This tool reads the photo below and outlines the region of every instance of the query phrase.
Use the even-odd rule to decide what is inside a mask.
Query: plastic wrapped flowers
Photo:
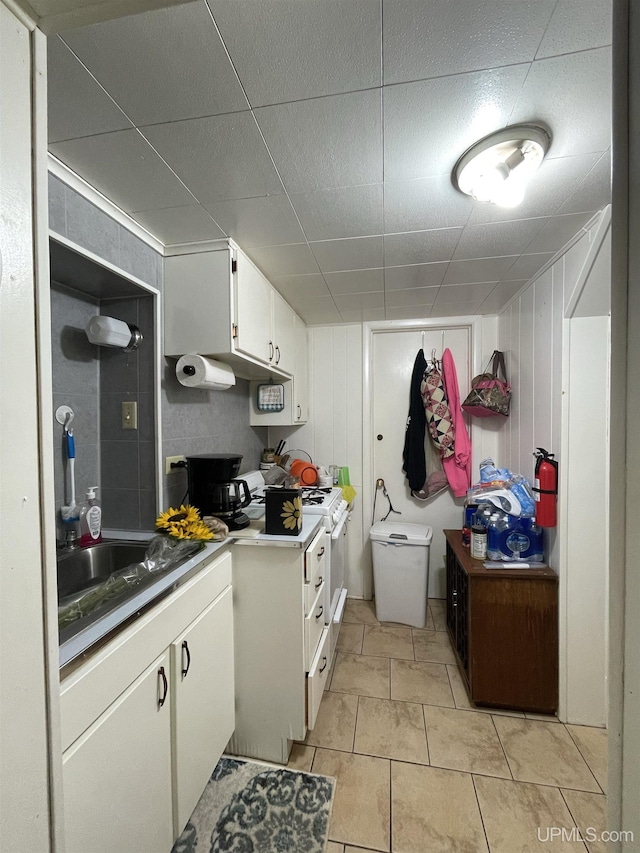
[[[214,532],[200,517],[198,509],[190,505],[182,505],[177,509],[171,507],[159,516],[156,521],[156,529],[160,532],[177,540],[208,541],[214,539]]]

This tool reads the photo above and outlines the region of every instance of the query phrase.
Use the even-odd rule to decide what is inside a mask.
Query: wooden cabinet
[[[296,358],[295,313],[248,257],[234,244],[221,244],[219,249],[165,257],[164,265],[164,352],[166,356],[178,357],[186,353],[196,353],[220,359],[230,364],[239,377],[251,379],[266,379],[271,376],[289,378],[296,373]]]
[[[171,766],[171,713],[166,691],[168,687],[169,657],[166,652],[155,660],[63,755],[64,823],[67,853],[110,853],[127,850],[154,853],[170,850],[174,839],[172,815]]]
[[[472,559],[468,549],[461,544],[461,530],[444,530],[447,544],[446,565],[447,598],[446,603],[447,628],[471,698],[476,704],[543,713],[553,713],[557,710],[558,692],[558,577],[550,567],[522,569],[486,569],[481,561]]]
[[[230,753],[281,763],[287,763],[292,740],[304,740],[308,728],[313,727],[329,668],[329,629],[325,627],[323,606],[326,561],[323,546],[326,532],[321,528],[305,550],[300,547],[257,544],[248,540],[239,540],[234,547],[233,575],[236,697],[236,727],[229,746]]]
[[[199,573],[117,635],[61,682],[61,730],[63,754],[64,817],[67,853],[112,853],[123,850],[149,851],[170,850],[193,810],[234,728],[234,672],[231,576],[231,553],[226,552],[201,569]]]
[[[182,831],[234,729],[234,676],[232,590],[229,586],[171,645],[172,709],[173,714],[172,743],[174,778],[174,832],[176,836]]]
[[[255,426],[290,426],[301,425],[307,422],[309,414],[308,344],[306,324],[294,313],[293,320],[295,363],[294,375],[292,379],[284,381],[284,409],[279,412],[262,412],[257,409],[257,387],[259,382],[252,383],[250,391],[250,425]]]

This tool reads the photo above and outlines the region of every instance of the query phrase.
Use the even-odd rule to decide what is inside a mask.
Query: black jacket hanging
[[[421,384],[427,365],[423,350],[421,348],[416,355],[411,379],[409,412],[407,420],[403,457],[403,467],[409,482],[409,486],[412,491],[417,491],[423,488],[426,481],[426,467],[424,441],[425,437],[426,418],[423,401],[421,394]]]

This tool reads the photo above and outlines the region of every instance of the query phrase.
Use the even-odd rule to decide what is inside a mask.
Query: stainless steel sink
[[[143,560],[147,546],[144,542],[137,543],[115,541],[105,542],[84,548],[62,552],[57,556],[58,579],[58,599],[59,605],[70,603],[76,597],[93,587],[107,580],[112,573]]]

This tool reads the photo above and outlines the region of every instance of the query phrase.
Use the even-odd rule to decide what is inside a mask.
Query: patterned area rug
[[[335,782],[333,778],[257,764],[253,762],[222,757],[216,767],[206,788],[182,834],[173,847],[172,853],[274,853],[325,853]]]

